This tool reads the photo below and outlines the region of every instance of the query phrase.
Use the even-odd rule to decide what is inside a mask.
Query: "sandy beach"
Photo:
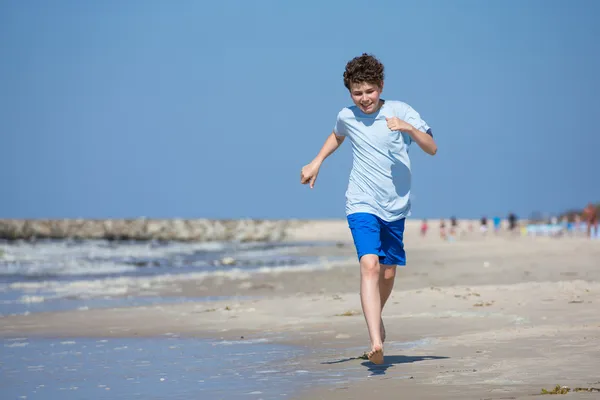
[[[384,311],[387,334],[384,365],[376,366],[360,358],[368,346],[368,337],[360,306],[358,264],[346,222],[333,220],[298,222],[285,239],[290,242],[327,241],[333,244],[319,247],[297,247],[296,251],[328,258],[319,269],[305,268],[250,274],[225,275],[173,281],[160,287],[160,296],[186,297],[227,296],[225,300],[38,313],[0,317],[0,334],[6,343],[17,338],[136,338],[141,339],[175,335],[180,338],[238,341],[265,341],[274,345],[290,346],[303,351],[284,361],[299,371],[308,371],[312,377],[284,397],[299,399],[357,399],[375,395],[384,399],[524,399],[560,385],[584,389],[600,388],[600,242],[580,237],[524,237],[507,233],[482,235],[478,232],[468,233],[454,241],[442,241],[434,228],[425,239],[419,236],[419,220],[407,224],[406,239],[408,266],[399,270],[394,291]],[[591,391],[571,391],[569,398],[598,398],[600,393]],[[257,394],[253,398],[278,398]],[[336,379],[321,380],[322,375]]]

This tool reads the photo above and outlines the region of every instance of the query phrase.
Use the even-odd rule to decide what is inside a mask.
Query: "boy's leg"
[[[365,254],[360,258],[361,278],[360,290],[361,302],[371,341],[371,351],[368,358],[375,363],[383,363],[383,344],[381,336],[381,298],[379,286],[381,265],[379,263],[379,256],[376,254]]]
[[[380,292],[381,310],[383,314],[383,309],[387,301],[391,294],[394,284],[396,272],[396,265],[390,265],[380,264],[379,290]],[[386,333],[384,325],[383,320],[381,320],[381,333],[382,343],[384,343],[386,338]]]
[[[360,291],[361,303],[371,342],[371,350],[367,355],[372,362],[379,364],[383,362],[383,348],[381,336],[381,299],[379,287],[380,266],[379,258],[385,254],[381,251],[381,228],[379,219],[374,215],[366,213],[357,213],[348,215],[348,221],[352,234],[360,264],[361,279],[360,284]]]
[[[394,284],[396,273],[396,265],[390,265],[380,264],[380,271],[379,286],[381,302],[382,311],[388,299],[391,294]]]

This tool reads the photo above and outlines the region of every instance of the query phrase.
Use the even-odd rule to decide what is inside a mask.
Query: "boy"
[[[408,147],[414,141],[427,153],[433,155],[438,151],[430,129],[417,112],[403,102],[380,99],[384,84],[384,66],[374,57],[365,53],[347,63],[344,75],[344,85],[349,90],[354,106],[344,108],[339,112],[334,129],[313,161],[301,169],[301,184],[309,184],[313,188],[323,161],[337,149],[348,136],[351,140],[353,155],[353,164],[346,193],[346,214],[358,256],[361,274],[360,292],[361,302],[371,342],[371,350],[366,354],[371,362],[378,364],[384,363],[383,348],[385,333],[381,317],[382,310],[392,291],[397,265],[405,266],[406,261],[403,243],[404,223],[410,211],[410,187],[411,177]]]

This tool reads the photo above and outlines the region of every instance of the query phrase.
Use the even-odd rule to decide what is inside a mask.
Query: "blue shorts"
[[[378,255],[380,264],[391,265],[398,265],[402,266],[406,265],[406,256],[403,243],[403,236],[405,224],[405,218],[392,222],[388,222],[370,213],[354,213],[347,216],[349,227],[351,231],[359,260],[364,254],[374,254]]]

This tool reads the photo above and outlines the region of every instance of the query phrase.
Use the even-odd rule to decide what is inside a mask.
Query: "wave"
[[[249,266],[303,263],[293,253],[294,246],[287,244],[278,244],[219,242],[197,243],[165,242],[113,242],[98,240],[88,241],[52,241],[5,243],[0,243],[0,277],[23,277],[49,279],[53,277],[117,275],[138,272],[143,268],[155,268],[143,274],[160,273],[172,268],[203,269],[211,269],[211,267],[236,264],[244,264]]]

